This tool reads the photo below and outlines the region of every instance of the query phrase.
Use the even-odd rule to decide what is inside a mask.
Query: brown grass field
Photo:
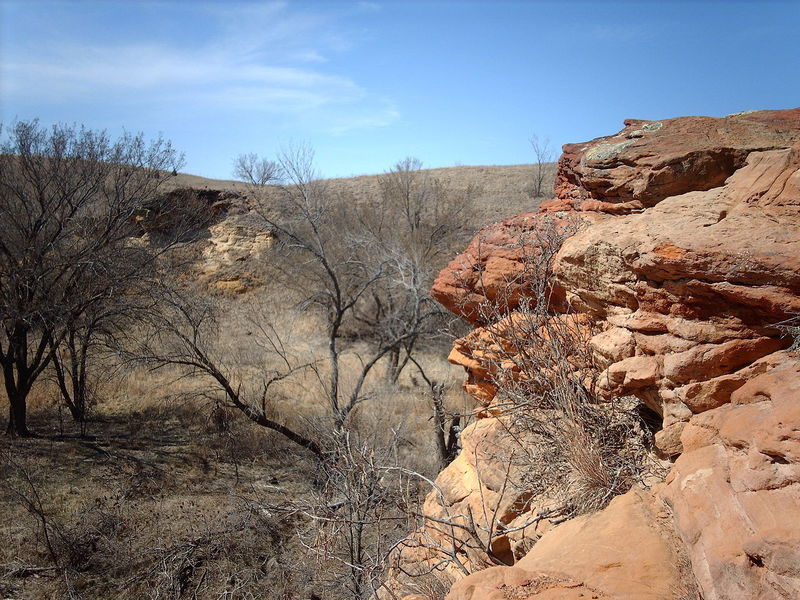
[[[464,190],[473,185],[479,190],[475,202],[479,210],[475,215],[476,230],[485,224],[533,209],[541,199],[532,198],[530,193],[533,170],[535,166],[531,164],[521,165],[489,166],[460,166],[423,170],[431,177],[437,179],[450,189]],[[352,193],[358,197],[366,198],[377,196],[378,190],[378,175],[365,175],[354,177],[328,180],[335,190]],[[216,189],[230,191],[244,191],[245,187],[241,182],[230,180],[214,180],[188,174],[180,173],[175,177],[167,184],[172,187],[190,187],[200,189]],[[551,190],[555,167],[555,163],[548,165],[548,177],[543,188]]]

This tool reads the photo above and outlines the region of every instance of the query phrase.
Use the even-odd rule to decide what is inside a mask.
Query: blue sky
[[[533,133],[550,138],[554,147],[616,132],[627,117],[655,119],[691,114],[719,116],[748,109],[800,106],[800,1],[719,1],[427,1],[166,2],[0,1],[0,118],[4,121],[39,117],[43,123],[74,122],[116,133],[127,130],[168,137],[186,156],[185,171],[209,177],[228,178],[235,155],[253,151],[270,157],[289,144],[306,143],[315,148],[319,170],[329,177],[383,172],[408,155],[419,157],[427,167],[533,162],[528,139]]]

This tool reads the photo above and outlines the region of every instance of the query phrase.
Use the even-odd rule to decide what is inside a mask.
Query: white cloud
[[[354,116],[349,116],[345,118],[335,116],[330,121],[327,128],[328,132],[335,135],[341,135],[355,130],[376,128],[388,126],[400,118],[400,113],[393,104],[387,101],[381,110]]]
[[[41,41],[21,51],[6,54],[0,61],[0,90],[8,102],[21,104],[32,100],[62,105],[85,102],[105,102],[121,106],[166,103],[190,106],[193,112],[235,110],[301,116],[305,122],[316,120],[330,124],[330,131],[341,131],[356,127],[380,127],[397,118],[396,110],[383,99],[373,98],[365,88],[348,76],[334,73],[336,53],[347,47],[348,42],[335,25],[318,14],[293,12],[285,2],[207,8],[206,12],[217,33],[204,42],[188,46],[160,40],[144,43],[84,44],[73,41],[47,44]]]

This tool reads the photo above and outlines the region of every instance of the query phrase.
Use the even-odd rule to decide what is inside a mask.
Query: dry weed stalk
[[[472,353],[482,356],[483,367],[497,391],[493,408],[507,414],[508,433],[518,444],[514,459],[520,466],[521,479],[513,483],[532,494],[559,497],[563,519],[604,507],[614,496],[626,491],[641,477],[646,450],[643,430],[636,413],[618,401],[602,401],[595,390],[599,372],[589,341],[598,330],[593,314],[572,310],[553,270],[556,256],[564,241],[579,230],[577,221],[556,219],[542,214],[533,227],[518,232],[515,242],[521,265],[519,273],[494,300],[485,302],[480,308],[483,322],[489,323]],[[509,314],[508,306],[516,307]]]
[[[399,463],[397,450],[399,437],[397,431],[387,440],[371,439],[351,431],[326,432],[325,447],[337,449],[319,463],[314,489],[308,497],[285,500],[279,503],[250,499],[250,507],[258,514],[297,519],[296,538],[314,563],[314,586],[327,597],[340,597],[344,591],[349,599],[374,597],[384,587],[383,578],[389,553],[407,533],[405,504],[420,493]]]
[[[474,564],[507,566],[514,563],[504,546],[507,536],[535,524],[541,517],[533,516],[525,522],[511,527],[503,519],[506,497],[512,493],[512,462],[508,461],[498,490],[489,497],[487,486],[481,485],[478,490],[479,502],[475,509],[466,503],[461,510],[454,509],[447,501],[445,491],[434,481],[414,471],[403,470],[404,474],[424,482],[435,491],[440,510],[438,515],[413,502],[408,503],[408,514],[417,531],[410,537],[398,543],[393,566],[402,574],[413,579],[454,569],[464,575],[469,575]],[[414,561],[414,571],[403,564],[403,556],[406,551],[416,552],[421,549],[426,561]],[[477,451],[474,455],[477,474],[480,479],[480,461]]]
[[[792,342],[791,346],[786,351],[795,352],[800,350],[800,314],[793,314],[792,316],[780,322],[775,325],[784,337],[790,338]]]

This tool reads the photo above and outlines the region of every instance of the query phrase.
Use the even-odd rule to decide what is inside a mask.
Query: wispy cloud
[[[306,122],[317,120],[319,127],[328,126],[332,133],[355,127],[381,127],[397,118],[397,111],[384,99],[376,97],[345,73],[336,73],[336,57],[348,44],[347,36],[322,14],[295,11],[283,1],[269,4],[212,6],[205,9],[212,33],[200,44],[189,36],[186,43],[157,39],[149,42],[85,43],[69,39],[51,43],[41,41],[22,50],[8,53],[0,61],[0,90],[8,101],[22,103],[31,100],[56,104],[103,101],[123,105],[162,104],[191,106],[193,111],[243,111],[301,117]]]
[[[357,3],[357,9],[368,12],[379,12],[382,8],[380,4],[376,2],[368,1],[364,0]]]

